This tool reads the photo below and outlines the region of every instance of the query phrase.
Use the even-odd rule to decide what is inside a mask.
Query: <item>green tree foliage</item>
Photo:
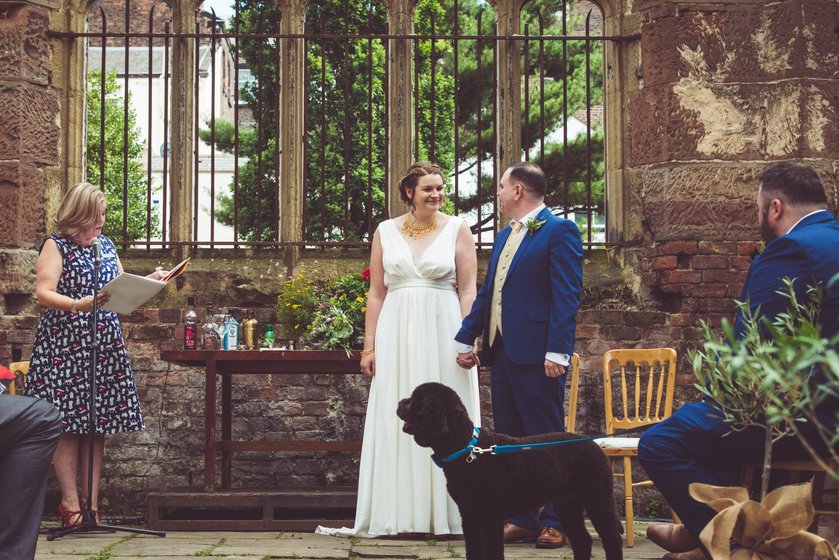
[[[306,206],[307,210],[306,238],[315,241],[357,241],[368,239],[375,227],[385,216],[385,192],[386,118],[385,111],[387,90],[385,79],[386,56],[384,42],[378,39],[340,39],[323,38],[309,40],[307,50],[307,124]],[[335,0],[321,0],[309,4],[307,12],[307,32],[314,34],[382,34],[386,32],[386,13],[383,3]]]
[[[87,181],[99,187],[104,169],[104,190],[107,201],[106,219],[104,233],[116,240],[131,241],[159,238],[160,234],[158,208],[153,204],[149,210],[148,200],[152,196],[147,174],[141,170],[141,162],[145,149],[145,144],[141,139],[135,111],[131,108],[130,93],[124,98],[115,72],[106,73],[103,84],[101,71],[89,71],[87,78],[86,165]],[[100,148],[101,100],[103,89],[105,98],[104,147],[104,165],[101,159]],[[127,144],[124,133],[125,114],[124,108],[127,102],[129,109],[127,115]],[[128,211],[126,215],[123,211],[124,205]],[[127,167],[127,181],[125,172]]]
[[[583,39],[547,40],[540,46],[539,35],[552,36],[585,36],[585,15],[575,10],[576,2],[564,2],[560,0],[534,0],[526,5],[522,18],[522,33],[535,38],[523,43],[523,50],[527,50],[526,79],[529,84],[529,94],[522,111],[522,144],[532,161],[538,162],[545,170],[549,187],[546,203],[550,206],[563,208],[569,212],[585,211],[589,203],[588,193],[587,140],[584,134],[576,137],[569,133],[567,145],[563,148],[563,142],[547,142],[542,155],[540,141],[543,126],[546,134],[563,127],[571,116],[586,109],[587,101],[586,92],[588,88],[591,106],[603,104],[603,42],[595,41],[589,42],[588,65],[590,75],[586,77],[586,44]],[[593,123],[591,138],[591,204],[600,213],[604,212],[603,203],[604,170],[602,121]],[[543,121],[541,116],[540,102],[543,98],[545,107]],[[539,79],[544,74],[544,93]]]
[[[277,240],[279,236],[278,228],[277,131],[277,110],[276,101],[278,94],[277,39],[239,38],[234,41],[232,55],[246,61],[255,78],[239,92],[239,102],[246,105],[252,113],[256,125],[252,127],[236,127],[234,123],[221,120],[206,123],[207,127],[198,133],[203,142],[214,143],[217,150],[238,154],[238,178],[231,181],[230,194],[217,195],[216,219],[222,224],[236,227],[238,239],[248,241],[264,241]],[[276,2],[261,0],[235,0],[236,15],[228,23],[227,33],[278,35],[281,13]]]
[[[385,216],[386,109],[387,105],[386,42],[374,37],[387,32],[385,3],[368,0],[319,0],[308,3],[306,16],[307,34],[361,35],[357,38],[314,37],[306,40],[305,228],[307,241],[366,241],[375,227]],[[447,39],[415,39],[414,105],[416,130],[415,159],[434,160],[451,174],[478,169],[477,160],[490,161],[495,147],[495,75],[494,12],[478,0],[418,0],[413,23],[417,36],[444,35]],[[589,200],[586,138],[569,138],[568,146],[548,141],[542,154],[538,139],[564,126],[567,119],[586,106],[586,43],[581,40],[545,40],[542,47],[536,39],[522,42],[523,79],[529,83],[529,100],[523,103],[523,142],[530,159],[542,163],[549,178],[548,204],[572,211],[583,209]],[[276,239],[276,158],[277,40],[241,38],[236,41],[235,51],[253,71],[256,80],[242,95],[258,123],[254,129],[238,128],[240,165],[237,189],[239,238],[246,240]],[[573,9],[573,0],[532,0],[523,16],[523,32],[538,36],[540,14],[545,36],[582,35],[583,17]],[[238,11],[227,25],[228,33],[276,33],[281,15],[275,3],[264,0],[234,0]],[[591,202],[600,212],[603,208],[603,137],[600,125],[591,132]],[[595,40],[589,54],[591,103],[602,104],[602,45]],[[459,211],[469,211],[494,198],[493,176],[481,177],[481,193],[459,194]],[[236,129],[231,123],[215,122],[214,139],[217,149],[233,151]],[[216,213],[220,222],[233,225],[233,196],[222,196]],[[482,36],[488,39],[454,39],[450,36]],[[544,97],[545,115],[540,117],[540,94]],[[211,141],[210,130],[201,131],[202,140]]]

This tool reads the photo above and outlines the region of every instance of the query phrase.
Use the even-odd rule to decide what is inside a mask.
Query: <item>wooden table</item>
[[[278,373],[291,374],[327,373],[338,374],[360,374],[359,352],[349,358],[344,351],[239,351],[179,350],[175,351],[161,351],[161,359],[182,366],[205,368],[204,431],[204,492],[216,491],[216,452],[221,451],[221,487],[226,488],[231,486],[231,451],[357,451],[361,449],[361,441],[310,441],[296,440],[274,441],[232,441],[232,379],[234,375]],[[217,375],[221,375],[222,387],[221,410],[221,440],[217,440]]]

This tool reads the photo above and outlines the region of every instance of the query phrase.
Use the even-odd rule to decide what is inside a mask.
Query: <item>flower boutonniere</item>
[[[529,231],[532,236],[546,223],[546,219],[538,220],[533,218],[529,218],[524,224],[524,225]]]

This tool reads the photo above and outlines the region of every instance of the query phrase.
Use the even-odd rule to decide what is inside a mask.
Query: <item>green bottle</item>
[[[264,335],[263,339],[262,348],[273,348],[275,339],[275,335],[273,329],[273,324],[268,323],[270,324],[266,324],[266,331]]]

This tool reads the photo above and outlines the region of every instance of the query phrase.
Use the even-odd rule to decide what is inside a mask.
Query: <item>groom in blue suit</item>
[[[758,218],[761,235],[766,244],[764,251],[753,260],[740,299],[769,320],[785,310],[789,301],[777,292],[783,288],[782,278],[795,279],[794,286],[799,301],[808,301],[807,287],[820,284],[823,290],[820,318],[823,337],[829,338],[839,332],[839,282],[831,286],[831,280],[839,276],[839,224],[828,210],[824,187],[817,173],[808,166],[792,162],[782,162],[769,167],[761,174],[758,193]],[[651,478],[683,522],[677,525],[663,524],[650,526],[647,532],[649,539],[671,552],[662,557],[666,560],[704,560],[706,555],[699,547],[699,534],[717,512],[689,497],[689,483],[699,482],[723,486],[737,485],[743,465],[760,463],[763,457],[764,435],[757,427],[734,432],[711,402],[704,401],[684,405],[669,418],[643,434],[639,443],[639,460]],[[809,455],[795,437],[784,437],[773,445],[773,460],[809,459]],[[836,401],[823,404],[819,411],[822,422],[829,426],[838,426]],[[811,442],[818,447],[817,437],[808,424],[800,429],[812,437]],[[735,334],[742,334],[743,326],[739,314],[735,326]]]
[[[576,315],[582,290],[582,246],[580,233],[574,222],[554,216],[543,202],[547,187],[545,175],[537,165],[527,162],[510,165],[496,188],[500,211],[512,221],[497,234],[486,277],[469,314],[455,337],[458,347],[457,363],[462,367],[469,368],[480,363],[474,344],[477,337],[483,335],[483,361],[491,367],[491,391],[495,431],[514,436],[533,435],[564,430],[565,371],[573,353],[576,325]],[[540,512],[509,520],[505,527],[505,542],[536,541],[537,547],[554,548],[567,544],[556,515],[562,515],[547,504]]]

